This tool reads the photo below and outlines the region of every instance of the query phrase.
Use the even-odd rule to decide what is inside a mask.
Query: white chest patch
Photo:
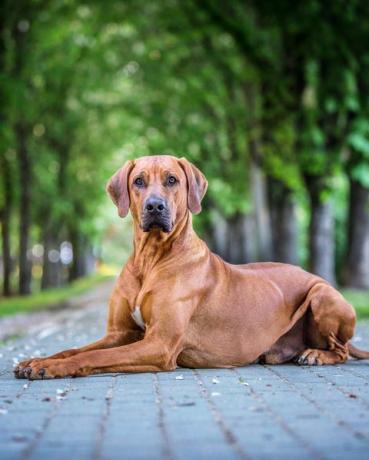
[[[132,317],[136,324],[143,330],[145,330],[145,324],[143,320],[140,308],[140,306],[136,306],[134,310],[131,314]]]

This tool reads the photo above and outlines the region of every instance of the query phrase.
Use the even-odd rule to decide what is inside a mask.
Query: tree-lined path
[[[226,10],[222,0],[175,0],[110,0],[108,9],[103,1],[81,0],[2,0],[0,12],[0,292],[5,298],[19,293],[24,296],[68,284],[94,270],[94,262],[118,265],[130,252],[131,234],[123,232],[104,191],[108,178],[128,159],[155,154],[184,156],[202,170],[210,182],[201,213],[194,222],[197,230],[215,252],[231,263],[274,261],[298,264],[337,285],[369,290],[369,55],[367,43],[369,34],[369,2],[364,0],[339,1],[307,0],[298,3],[284,0],[233,0]]]
[[[15,380],[12,374],[13,362],[28,355],[49,354],[66,347],[75,346],[94,340],[102,335],[105,327],[106,299],[111,282],[99,287],[89,294],[90,302],[79,302],[79,306],[50,314],[47,323],[30,326],[25,336],[2,343],[0,350],[0,456],[2,460],[57,459],[63,460],[72,456],[78,460],[87,459],[218,459],[313,459],[317,458],[340,459],[365,459],[369,451],[369,361],[350,361],[347,365],[328,367],[266,366],[256,365],[230,370],[199,370],[179,369],[174,372],[93,376],[85,378],[37,381]],[[361,324],[357,329],[358,345],[369,347],[369,324]]]

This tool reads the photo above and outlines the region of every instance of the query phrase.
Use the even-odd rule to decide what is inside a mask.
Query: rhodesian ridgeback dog
[[[242,265],[229,264],[213,253],[194,231],[191,216],[200,212],[202,199],[207,189],[207,181],[199,169],[185,159],[168,156],[150,156],[127,162],[108,182],[107,189],[121,217],[125,217],[130,209],[134,224],[134,250],[118,279],[110,300],[106,335],[96,342],[81,348],[63,351],[47,358],[38,358],[21,362],[15,370],[17,378],[39,379],[115,372],[145,372],[170,371],[179,366],[194,368],[229,368],[257,362],[275,364],[293,361],[301,365],[314,365],[344,363],[349,355],[359,358],[369,358],[369,353],[355,348],[348,342],[353,336],[356,318],[354,310],[341,294],[321,278],[292,265],[277,263],[254,263]]]

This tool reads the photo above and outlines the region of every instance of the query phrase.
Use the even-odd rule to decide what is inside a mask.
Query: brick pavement
[[[0,458],[25,460],[50,458],[64,460],[72,457],[77,460],[196,459],[335,459],[369,459],[369,361],[351,361],[343,366],[321,367],[298,367],[294,365],[269,366],[255,365],[233,370],[199,370],[179,369],[174,372],[94,376],[86,378],[37,381],[15,380],[12,375],[13,361],[32,354],[38,355],[49,354],[63,348],[86,343],[102,335],[105,326],[106,302],[96,301],[88,307],[70,311],[61,318],[54,312],[58,319],[20,339],[10,341],[0,347]],[[369,324],[361,324],[358,329],[358,345],[369,347]]]

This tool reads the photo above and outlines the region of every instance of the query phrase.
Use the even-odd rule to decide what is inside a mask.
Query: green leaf
[[[348,138],[348,145],[352,147],[355,150],[361,153],[366,157],[369,158],[369,138],[365,136],[358,132],[351,134]]]
[[[350,173],[352,177],[353,178],[361,183],[364,187],[368,187],[369,189],[369,162],[362,162],[352,167]]]

